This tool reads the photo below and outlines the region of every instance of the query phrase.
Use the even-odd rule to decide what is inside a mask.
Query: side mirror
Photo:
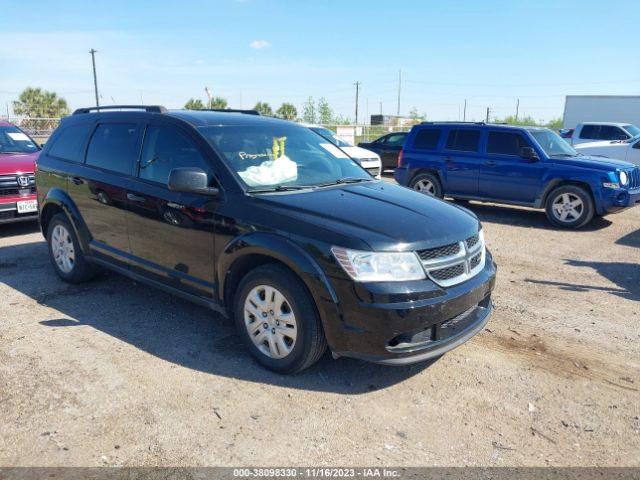
[[[209,180],[207,175],[202,169],[196,168],[177,168],[171,170],[169,175],[168,184],[169,190],[181,192],[199,193],[212,196],[216,196],[220,193],[218,188],[208,186]]]
[[[523,158],[532,162],[539,161],[540,159],[536,152],[535,151],[532,147],[521,147],[520,152],[520,156]]]

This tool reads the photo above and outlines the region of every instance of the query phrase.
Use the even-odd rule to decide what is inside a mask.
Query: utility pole
[[[401,83],[402,79],[401,74],[401,69],[399,69],[399,76],[398,91],[397,110],[397,116],[400,116],[401,95]]]
[[[486,119],[486,123],[489,123],[490,111],[490,107],[487,107]]]
[[[384,114],[383,113],[382,101],[381,103],[380,101],[380,115]]]
[[[92,58],[93,71],[94,83],[95,99],[96,103],[96,107],[99,107],[99,98],[97,82],[97,78],[95,60],[95,56],[96,50],[92,48],[89,52],[91,54]]]
[[[467,101],[465,98],[464,102],[463,119],[463,121],[466,121],[466,113],[467,105]]]
[[[211,93],[208,87],[206,85],[204,89],[208,97],[208,108],[211,109],[212,103],[211,104],[212,100]]]
[[[355,107],[355,123],[357,126],[358,122],[358,112],[359,92],[359,88],[362,82],[356,81],[354,84],[356,88]]]
[[[517,124],[519,112],[519,99],[517,99],[517,104],[516,109],[515,120]]]

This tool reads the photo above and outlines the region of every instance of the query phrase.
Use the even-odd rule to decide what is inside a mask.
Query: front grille
[[[418,253],[421,259],[425,261],[442,257],[446,257],[458,254],[461,248],[459,243],[453,243],[445,246],[419,251]]]
[[[629,185],[629,189],[635,190],[634,189],[640,188],[640,168],[635,168],[630,174]]]
[[[4,188],[0,187],[0,196],[11,196],[28,195],[36,193],[36,188],[34,187],[21,189],[17,188]]]
[[[440,281],[444,281],[449,280],[464,274],[464,264],[459,264],[453,266],[441,269],[433,270],[429,273],[433,278]]]
[[[453,286],[471,278],[481,271],[484,267],[485,257],[485,248],[481,230],[476,234],[461,241],[434,248],[423,250],[417,252],[429,277],[436,283],[444,287]]]
[[[376,177],[380,174],[380,168],[376,167],[371,167],[373,168],[367,168],[365,169],[371,176]]]

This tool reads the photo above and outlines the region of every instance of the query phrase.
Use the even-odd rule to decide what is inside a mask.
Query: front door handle
[[[488,161],[484,162],[484,165],[489,166],[495,166],[496,164],[496,162],[494,161]]]
[[[80,185],[84,183],[84,180],[81,178],[76,176],[72,178],[72,183],[76,185]]]
[[[127,193],[127,199],[131,201],[141,203],[145,202],[145,197],[130,193]]]

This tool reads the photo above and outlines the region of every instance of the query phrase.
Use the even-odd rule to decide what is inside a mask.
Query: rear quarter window
[[[418,131],[415,137],[413,144],[413,149],[426,150],[434,150],[437,148],[442,133],[442,129],[430,128],[426,128]]]
[[[464,129],[453,129],[449,131],[445,148],[448,150],[470,152],[478,152],[480,136],[480,130]]]
[[[67,127],[63,129],[54,141],[47,154],[56,158],[79,163],[83,162],[83,149],[85,145],[92,128],[92,124],[81,124]]]

